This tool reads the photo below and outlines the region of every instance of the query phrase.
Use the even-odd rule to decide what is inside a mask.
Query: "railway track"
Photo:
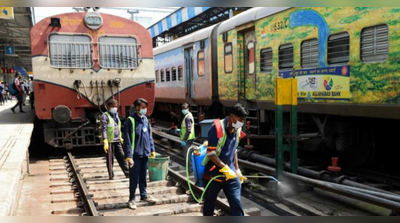
[[[202,216],[201,211],[202,205],[197,203],[187,191],[186,178],[181,174],[184,172],[181,166],[174,162],[170,162],[169,172],[166,180],[152,182],[148,182],[147,192],[155,198],[155,202],[151,203],[137,201],[137,209],[133,210],[129,209],[127,203],[129,196],[129,179],[125,177],[119,168],[118,164],[114,165],[115,176],[114,180],[109,180],[104,157],[78,156],[74,157],[70,152],[64,159],[54,159],[50,160],[51,189],[53,208],[52,215],[68,215],[77,216],[81,215],[98,216],[190,216]],[[229,212],[229,207],[225,201],[217,200],[217,206],[220,210],[215,213],[217,215],[227,215]],[[257,215],[258,209],[252,208],[244,211],[248,214]],[[197,196],[202,192],[202,189],[192,185]]]
[[[328,183],[324,186],[318,187],[312,187],[306,186],[299,191],[288,185],[286,189],[281,190],[285,195],[280,194],[276,196],[277,191],[268,186],[269,184],[262,181],[252,180],[244,183],[243,194],[251,196],[253,200],[257,200],[266,207],[271,209],[271,206],[280,215],[285,215],[288,213],[294,215],[326,215],[330,216],[343,215],[348,216],[354,215],[358,216],[363,215],[382,215],[386,216],[390,214],[391,210],[368,203],[361,202],[350,196],[337,195],[338,190],[332,194],[325,186],[332,186]],[[170,146],[163,149],[165,153],[176,159],[179,162],[184,163],[179,147],[175,146],[180,142],[178,138],[167,134],[165,129],[161,127],[159,128],[153,128],[153,132],[159,137],[164,138],[164,142],[160,143],[159,148],[167,142],[170,142]],[[244,168],[249,172],[246,174],[260,174],[261,170],[252,169],[248,166],[250,169]],[[393,203],[389,200],[384,200],[397,208],[399,204]],[[299,183],[291,181],[289,184],[295,185]],[[368,200],[375,202],[375,196]],[[351,194],[352,190],[344,192]],[[397,201],[400,196],[393,198]],[[241,163],[245,166],[245,161]],[[395,194],[390,194],[395,196]]]

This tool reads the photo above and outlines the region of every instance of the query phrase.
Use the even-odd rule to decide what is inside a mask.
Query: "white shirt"
[[[29,84],[29,86],[30,92],[34,92],[33,83],[33,82],[32,80]]]
[[[3,89],[0,93],[3,94],[5,94],[5,88],[4,84],[0,84],[0,85]]]

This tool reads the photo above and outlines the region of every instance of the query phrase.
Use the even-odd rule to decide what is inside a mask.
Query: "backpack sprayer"
[[[207,185],[205,180],[203,176],[205,168],[206,167],[201,164],[206,155],[207,151],[207,149],[205,145],[201,145],[200,147],[193,147],[193,146],[188,149],[186,159],[186,173],[188,186],[193,198],[200,204],[203,199],[203,197],[210,183],[215,179],[224,177],[224,175],[218,175],[210,179]],[[204,190],[200,197],[201,198],[197,198],[194,193],[191,187],[189,176],[189,153],[192,160],[192,163],[193,173],[195,177],[195,185],[199,187],[204,187]],[[264,178],[271,179],[279,183],[277,179],[272,176],[245,176],[243,177],[250,178]]]

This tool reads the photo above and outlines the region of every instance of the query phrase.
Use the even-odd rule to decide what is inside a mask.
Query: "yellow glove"
[[[237,175],[240,179],[240,181],[241,185],[244,181],[245,180],[247,180],[247,178],[243,176],[240,169],[237,169],[236,173]]]
[[[132,168],[134,164],[133,159],[131,158],[126,158],[126,160],[130,168]]]
[[[150,158],[154,159],[156,155],[156,153],[155,152],[151,152],[151,156],[148,158]]]
[[[108,153],[109,145],[108,140],[106,139],[103,140],[104,148],[103,146],[105,153]]]
[[[221,169],[218,171],[222,173],[225,175],[226,179],[235,179],[237,177],[236,173],[232,170],[226,165]]]
[[[125,143],[124,142],[123,138],[121,136],[120,139],[121,144]]]

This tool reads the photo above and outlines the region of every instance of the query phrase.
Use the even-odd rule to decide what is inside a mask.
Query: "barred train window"
[[[179,82],[181,80],[183,80],[183,68],[184,67],[180,66],[178,68],[178,78]]]
[[[168,67],[166,70],[166,80],[167,82],[171,81],[170,74],[170,70]]]
[[[225,73],[231,73],[233,70],[233,62],[232,47],[232,43],[226,43],[224,47],[224,61]]]
[[[92,48],[91,39],[89,36],[79,35],[63,35],[55,34],[49,36],[49,47],[50,65],[56,68],[90,68],[93,66],[92,53]]]
[[[361,60],[364,62],[378,62],[385,61],[388,57],[389,40],[388,39],[388,26],[385,24],[381,25],[375,26],[374,27],[364,28],[361,33]]]
[[[160,72],[161,78],[161,82],[165,82],[164,70],[162,69]]]
[[[293,44],[291,43],[289,44],[285,44],[280,46],[279,49],[279,69],[284,70],[288,70],[293,69],[293,60],[294,62],[293,55]]]
[[[328,61],[329,64],[345,64],[349,62],[350,48],[350,43],[349,34],[346,32],[342,32],[344,33],[333,34],[329,36],[328,41],[328,47],[327,51]]]
[[[265,48],[267,49],[262,49],[260,52],[260,68],[261,72],[272,72],[273,66],[273,53],[272,48]]]
[[[306,40],[301,43],[301,64],[302,68],[315,68],[318,66],[319,62],[319,48],[318,39],[314,38],[316,39]]]
[[[199,51],[198,54],[198,67],[197,65],[198,76],[204,76],[205,72],[205,66],[204,51]]]
[[[99,38],[99,53],[100,65],[104,68],[132,69],[138,68],[139,63],[137,43],[136,39],[132,37],[114,37],[107,36]]]
[[[159,74],[159,70],[157,70],[155,74],[156,82],[157,83],[161,82],[160,81]]]
[[[177,77],[176,74],[177,76],[176,67],[173,67],[172,70],[172,81],[176,81],[177,79]]]
[[[253,41],[247,43],[247,54],[248,70],[248,74],[254,74],[255,70],[255,45]]]

